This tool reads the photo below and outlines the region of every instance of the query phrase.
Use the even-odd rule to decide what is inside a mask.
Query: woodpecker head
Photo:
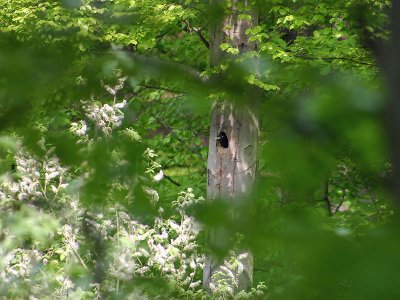
[[[220,146],[224,148],[228,148],[229,144],[229,142],[227,136],[225,132],[221,131],[217,136],[215,139],[219,142]]]

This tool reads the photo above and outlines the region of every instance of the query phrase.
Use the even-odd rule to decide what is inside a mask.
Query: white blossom
[[[153,176],[153,179],[156,181],[160,181],[162,178],[163,180],[164,174],[162,170],[160,170],[157,174]]]
[[[122,123],[124,116],[123,110],[127,104],[127,100],[123,100],[122,102],[116,103],[112,105],[106,104],[102,105],[95,102],[92,102],[85,106],[85,114],[90,120],[94,122],[96,127],[106,135],[109,135],[113,129],[119,127]]]
[[[88,127],[85,121],[84,120],[80,120],[79,123],[73,122],[72,124],[71,122],[70,130],[71,132],[80,137],[82,137],[86,136],[88,131]]]

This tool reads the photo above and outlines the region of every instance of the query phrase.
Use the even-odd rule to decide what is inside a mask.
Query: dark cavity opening
[[[228,148],[229,144],[229,142],[227,136],[225,132],[222,131],[218,134],[217,139],[219,142],[221,146],[221,147],[226,148]]]

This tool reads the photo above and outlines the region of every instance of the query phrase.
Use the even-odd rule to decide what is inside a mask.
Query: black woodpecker
[[[216,138],[217,141],[219,141],[219,144],[224,148],[228,148],[229,143],[228,140],[226,133],[222,131],[223,132],[220,132]]]

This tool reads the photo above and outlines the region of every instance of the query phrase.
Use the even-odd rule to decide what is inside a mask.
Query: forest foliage
[[[384,121],[387,80],[377,57],[376,45],[386,45],[390,39],[389,21],[390,1],[382,0],[284,0],[253,1],[259,12],[259,24],[246,32],[258,49],[242,54],[227,41],[219,46],[230,57],[217,66],[209,66],[208,31],[210,23],[219,21],[232,5],[232,1],[178,0],[0,0],[0,295],[12,299],[154,299],[198,298],[323,299],[399,299],[400,259],[397,212],[388,185],[392,170],[388,136]],[[210,203],[205,200],[209,122],[212,102],[221,98],[241,102],[249,88],[260,91],[259,177],[252,198],[239,220],[231,221],[226,203]],[[216,254],[226,258],[223,271],[211,294],[203,291],[201,281],[205,253],[216,251],[205,242],[204,231],[213,226],[222,226],[232,240]],[[249,291],[237,291],[237,275],[241,270],[240,260],[230,250],[235,248],[234,237],[239,237],[254,253],[254,288]]]

